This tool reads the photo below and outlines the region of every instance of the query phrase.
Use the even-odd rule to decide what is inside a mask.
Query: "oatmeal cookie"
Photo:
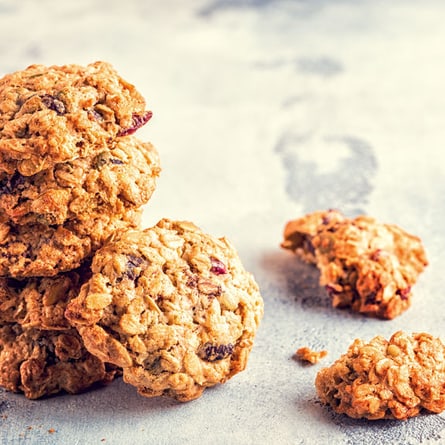
[[[145,100],[133,85],[122,79],[110,64],[100,61],[84,66],[74,65],[54,66],[32,65],[24,70],[9,74],[0,79],[0,170],[12,175],[16,171],[25,176],[30,176],[57,163],[66,161],[100,152],[116,137],[130,134],[150,120],[151,112],[145,110]]]
[[[34,328],[44,330],[66,330],[72,327],[63,314],[69,301],[77,296],[81,286],[91,277],[90,262],[85,262],[78,269],[57,275],[53,277],[34,277],[26,279],[0,278],[0,326],[9,323],[16,323],[25,328]]]
[[[98,383],[105,384],[112,381],[117,372],[116,367],[104,363],[86,350],[76,329],[72,328],[64,330],[47,330],[32,328],[26,328],[16,323],[7,323],[0,326],[0,385],[10,391],[23,393],[27,398],[34,399],[55,394],[64,391],[74,394],[81,392]]]
[[[317,374],[315,383],[319,399],[338,413],[345,414],[353,418],[380,419],[405,419],[418,415],[422,409],[435,413],[441,413],[445,408],[445,347],[441,340],[426,333],[416,333],[411,335],[398,331],[388,341],[379,335],[367,343],[360,339],[356,339],[345,354],[343,355],[328,368],[324,368]]]
[[[301,218],[289,221],[286,225],[284,231],[284,239],[281,245],[284,248],[292,251],[303,260],[311,264],[316,264],[315,250],[312,244],[312,238],[322,226],[329,226],[335,222],[345,220],[344,216],[336,210],[332,209],[327,211],[318,211],[307,215]]]
[[[0,276],[19,278],[37,276],[53,276],[65,271],[77,268],[111,237],[115,236],[118,231],[138,227],[142,210],[129,210],[124,216],[109,214],[98,215],[93,219],[85,219],[71,220],[62,225],[51,226],[37,223],[19,226],[6,222],[0,222]]]
[[[353,219],[331,219],[327,224],[323,223],[304,236],[298,237],[298,231],[285,233],[286,241],[281,245],[297,253],[301,258],[313,260],[320,271],[320,284],[325,286],[332,299],[332,305],[339,308],[348,307],[355,311],[380,318],[391,319],[405,311],[411,304],[411,289],[428,263],[423,245],[419,238],[404,231],[396,225],[379,223],[372,217],[360,216]],[[308,217],[304,217],[303,222],[295,221],[293,226],[300,227]]]
[[[93,155],[58,164],[26,178],[17,172],[12,175],[0,174],[0,213],[15,224],[24,224],[39,223],[51,225],[61,225],[68,219],[93,218],[102,213],[122,215],[132,208],[141,206],[147,203],[156,187],[156,180],[160,172],[159,157],[155,148],[149,143],[142,142],[133,136],[116,139],[110,148]]]
[[[124,380],[135,386],[140,394],[148,397],[165,395],[185,402],[199,397],[205,388],[224,382],[245,368],[258,326],[263,313],[263,303],[258,287],[251,274],[245,271],[233,246],[224,238],[218,239],[204,233],[192,223],[163,219],[154,227],[140,231],[129,231],[105,246],[94,255],[92,266],[93,277],[82,287],[79,296],[68,304],[65,316],[79,331],[88,350],[102,360],[122,367]]]

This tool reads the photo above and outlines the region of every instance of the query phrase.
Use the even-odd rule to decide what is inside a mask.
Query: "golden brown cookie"
[[[0,214],[15,224],[21,225],[35,223],[59,225],[69,219],[94,218],[103,213],[118,215],[123,215],[130,209],[141,206],[147,203],[156,187],[156,180],[160,172],[159,157],[155,148],[149,143],[145,143],[132,136],[118,138],[109,148],[93,155],[57,164],[32,176],[24,177],[17,172],[12,175],[0,173]]]
[[[319,371],[315,383],[319,399],[338,413],[347,415],[353,418],[380,419],[405,419],[418,415],[422,409],[435,413],[441,413],[445,408],[445,347],[441,340],[426,333],[416,333],[411,335],[398,331],[388,341],[379,335],[367,343],[360,339],[356,339],[346,353],[330,366]]]
[[[139,393],[148,397],[166,395],[185,402],[199,397],[205,388],[224,382],[245,368],[258,326],[263,313],[263,302],[253,276],[245,271],[233,246],[224,238],[218,239],[204,233],[192,223],[164,219],[152,228],[141,231],[128,231],[98,251],[93,258],[91,279],[82,287],[79,297],[69,302],[65,316],[79,331],[88,350],[102,360],[123,368],[124,380],[137,388]]]
[[[335,209],[325,211],[318,211],[297,219],[289,221],[285,225],[283,237],[284,237],[281,247],[293,251],[294,253],[305,261],[312,264],[316,264],[315,250],[312,244],[312,239],[321,227],[326,226],[338,221],[342,221],[345,219],[343,215]]]
[[[50,226],[42,224],[31,224],[19,226],[6,222],[0,222],[0,276],[5,276],[18,278],[38,276],[50,276],[79,267],[84,260],[89,257],[111,237],[116,235],[119,231],[138,227],[142,210],[130,210],[124,215],[102,214],[90,219],[71,220],[62,225]]]
[[[317,212],[290,223],[286,226],[283,247],[291,250],[307,261],[314,262],[320,270],[320,284],[325,286],[332,299],[332,306],[341,308],[349,307],[358,312],[381,318],[392,319],[407,309],[411,303],[411,289],[420,274],[428,263],[423,245],[419,238],[404,231],[396,225],[379,223],[373,217],[361,216],[351,219],[343,218],[337,213],[328,212],[324,215]],[[322,221],[318,225],[314,221]]]
[[[115,377],[117,371],[116,367],[104,363],[86,350],[76,329],[54,330],[48,330],[33,328],[25,328],[17,323],[8,323],[0,325],[0,386],[10,391],[23,393],[27,398],[34,399],[55,394],[64,391],[73,394],[81,392],[98,383],[105,384],[110,382]]]
[[[96,383],[107,383],[120,373],[115,366],[103,363],[94,356],[87,352],[79,335],[63,315],[68,302],[78,295],[81,285],[91,277],[90,263],[85,263],[78,269],[52,277],[40,277],[18,280],[10,278],[0,278],[0,385],[11,391],[24,393],[26,397],[34,399],[64,391],[75,393],[85,390]]]
[[[32,65],[24,70],[9,74],[0,79],[0,170],[13,175],[17,170],[21,175],[30,176],[57,163],[64,162],[103,151],[114,138],[131,134],[148,121],[152,113],[145,110],[145,101],[135,87],[120,77],[116,71],[110,64],[99,61],[86,66],[74,65],[54,66]]]
[[[90,262],[86,262],[79,268],[65,273],[61,273],[53,277],[34,277],[26,279],[0,278],[0,325],[11,323],[18,323],[24,328],[33,328],[47,330],[66,330],[72,327],[63,314],[69,301],[77,296],[81,287],[91,276]]]

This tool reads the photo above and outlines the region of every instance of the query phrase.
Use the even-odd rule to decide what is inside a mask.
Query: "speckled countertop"
[[[154,143],[160,152],[163,170],[156,193],[145,209],[144,226],[151,226],[163,217],[192,220],[207,232],[228,237],[237,248],[246,268],[255,274],[265,301],[265,313],[247,369],[224,385],[206,391],[200,399],[183,405],[166,399],[145,399],[122,382],[77,396],[61,396],[29,402],[20,395],[0,392],[0,435],[2,444],[331,444],[433,444],[445,442],[445,415],[424,415],[405,422],[364,422],[337,416],[318,404],[313,381],[318,370],[339,356],[357,336],[368,340],[378,333],[388,337],[397,330],[426,331],[445,338],[443,301],[445,258],[445,175],[444,26],[445,2],[433,1],[225,0],[161,1],[78,0],[71,2],[44,0],[0,0],[0,74],[17,70],[32,63],[59,64],[108,60],[144,94],[155,116],[138,135]],[[285,222],[312,210],[336,207],[351,216],[366,212],[384,222],[396,223],[423,239],[431,263],[414,288],[413,307],[393,321],[374,320],[332,309],[313,269],[301,263],[279,247]],[[328,356],[316,366],[303,366],[292,359],[295,349],[303,345],[329,350]]]

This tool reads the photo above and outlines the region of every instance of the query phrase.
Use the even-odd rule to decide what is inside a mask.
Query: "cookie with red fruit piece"
[[[163,219],[150,229],[126,231],[95,253],[92,263],[92,277],[82,288],[79,295],[68,304],[65,316],[78,330],[87,349],[101,360],[122,368],[124,381],[135,386],[140,394],[148,397],[169,396],[181,401],[187,401],[199,397],[204,389],[224,382],[245,368],[263,312],[263,301],[253,276],[245,270],[236,251],[227,239],[211,237],[191,222]]]
[[[152,112],[147,110],[145,100],[132,84],[123,79],[111,64],[101,61],[84,66],[73,64],[58,66],[32,65],[23,70],[8,74],[0,79],[0,170],[11,175],[17,172],[24,176],[30,176],[55,164],[98,153],[107,147],[109,143],[117,137],[132,134],[152,117]]]
[[[407,232],[396,225],[378,222],[375,218],[363,215],[353,218],[347,218],[337,211],[327,211],[309,214],[286,224],[282,247],[291,251],[304,260],[317,266],[320,271],[320,284],[325,287],[332,300],[332,306],[340,308],[350,308],[354,311],[383,319],[393,319],[411,306],[412,287],[428,263],[425,250],[420,238]]]

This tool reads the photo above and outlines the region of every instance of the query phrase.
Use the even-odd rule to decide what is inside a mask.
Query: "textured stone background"
[[[445,338],[443,300],[445,257],[445,182],[444,77],[445,4],[441,1],[303,0],[168,0],[160,2],[139,0],[77,0],[73,3],[49,0],[0,0],[0,74],[37,64],[87,63],[100,59],[112,62],[122,75],[138,86],[155,113],[151,123],[138,134],[158,146],[164,170],[153,198],[146,208],[144,225],[151,226],[162,217],[192,220],[210,234],[227,236],[238,249],[246,268],[254,273],[262,290],[266,311],[247,370],[224,385],[206,391],[201,399],[187,404],[141,397],[121,382],[78,396],[61,396],[39,401],[27,401],[22,396],[0,392],[0,437],[3,444],[198,444],[435,444],[445,440],[445,416],[424,415],[406,422],[363,422],[337,416],[317,403],[313,382],[316,372],[342,354],[355,337],[369,339],[379,333],[388,337],[397,330],[426,331]],[[373,320],[331,308],[325,292],[317,286],[317,273],[279,248],[284,223],[311,210],[338,207],[350,216],[365,212],[385,222],[395,223],[423,238],[431,263],[414,288],[413,308],[393,321]],[[292,359],[293,352],[301,345],[328,349],[330,355],[315,367],[301,366]]]

